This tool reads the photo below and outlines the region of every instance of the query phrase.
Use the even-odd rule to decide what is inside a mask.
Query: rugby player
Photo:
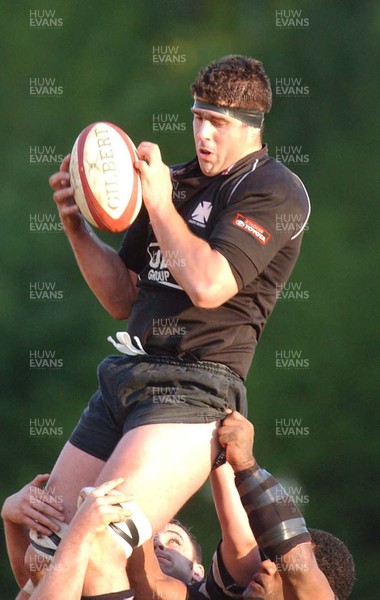
[[[132,493],[154,531],[158,531],[204,483],[219,451],[216,426],[228,408],[247,414],[245,380],[259,337],[275,305],[278,287],[287,281],[297,259],[310,210],[309,200],[301,180],[271,156],[262,140],[264,116],[271,108],[271,86],[260,61],[233,54],[212,63],[201,71],[192,87],[196,158],[171,169],[162,162],[159,146],[146,141],[139,144],[136,166],[141,174],[144,206],[134,224],[126,231],[119,253],[102,242],[84,221],[72,196],[68,172],[70,156],[64,159],[60,171],[49,178],[62,223],[84,278],[105,309],[116,319],[128,319],[123,344],[116,344],[124,355],[107,357],[98,368],[99,390],[95,393],[54,467],[48,487],[63,499],[63,511],[67,523],[73,518],[80,489],[123,476],[119,491]],[[277,226],[284,215],[297,225],[297,230]],[[170,388],[175,390],[171,402],[159,400]],[[176,322],[175,332],[161,325],[169,322]],[[34,560],[32,549],[26,559]],[[140,531],[139,541],[148,536]]]

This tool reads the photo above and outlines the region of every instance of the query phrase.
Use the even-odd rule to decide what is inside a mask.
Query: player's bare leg
[[[49,483],[49,490],[63,500],[66,522],[70,521],[76,509],[78,495],[82,487],[97,485],[117,476],[122,476],[127,479],[120,489],[134,495],[139,506],[152,524],[154,530],[160,529],[185,503],[201,486],[207,478],[219,448],[217,440],[217,421],[207,424],[166,424],[146,425],[135,429],[125,434],[106,464],[68,443],[64,448],[53,470]],[[40,560],[37,561],[40,568],[32,570],[32,566],[36,564],[35,552],[31,547],[26,554],[26,563],[31,571],[31,579],[36,584],[42,575],[44,570]]]
[[[214,460],[220,447],[217,441],[217,426],[219,421],[206,424],[158,424],[141,426],[125,434],[101,472],[96,485],[117,477],[124,477],[125,480],[119,489],[135,496],[138,505],[152,524],[153,530],[160,530],[202,485],[208,477]]]
[[[102,469],[105,463],[101,460],[75,447],[68,441],[62,451],[53,469],[46,487],[48,491],[60,500],[63,506],[64,511],[65,522],[69,524],[77,508],[77,502],[80,490],[84,487],[89,486],[93,486],[95,481]],[[49,565],[49,561],[35,551],[36,550],[30,545],[25,556],[25,564],[30,573],[30,577],[34,585],[37,585]]]
[[[93,485],[105,464],[105,462],[77,448],[68,441],[64,447],[53,469],[47,484],[48,491],[55,496],[60,498],[63,505],[65,522],[69,523],[77,509],[77,502],[80,490],[84,487]]]

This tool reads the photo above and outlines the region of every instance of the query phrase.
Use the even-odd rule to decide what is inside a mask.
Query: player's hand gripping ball
[[[76,140],[72,151],[70,165],[70,182],[74,192],[74,198],[82,214],[89,223],[105,231],[118,232],[125,230],[131,225],[139,213],[142,203],[142,192],[140,176],[134,167],[134,162],[137,157],[135,146],[127,134],[118,127],[110,123],[104,122],[98,122],[90,125],[81,132]]]

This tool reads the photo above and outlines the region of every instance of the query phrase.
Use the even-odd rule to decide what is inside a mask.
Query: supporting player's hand
[[[81,214],[73,196],[73,190],[70,184],[69,167],[71,154],[68,154],[63,160],[60,167],[60,170],[54,174],[49,179],[49,184],[54,191],[53,198],[57,205],[60,218],[66,233],[69,233],[82,227],[84,222]]]
[[[108,481],[97,487],[88,495],[80,506],[72,522],[71,527],[81,528],[86,533],[93,536],[104,531],[108,524],[124,521],[133,513],[119,504],[130,502],[133,498],[125,494],[117,492],[115,488],[123,482],[124,478],[118,478],[113,480]]]
[[[135,167],[140,173],[142,184],[143,199],[148,212],[153,209],[165,210],[165,205],[172,204],[172,185],[169,167],[163,163],[158,145],[144,141],[138,146],[137,151],[139,159],[135,163]]]
[[[226,450],[226,459],[231,465],[235,472],[242,470],[255,465],[255,460],[253,457],[253,448],[254,432],[253,425],[237,411],[231,411],[223,421],[218,431],[220,445]]]
[[[51,518],[61,521],[65,520],[62,513],[63,509],[62,503],[55,497],[42,488],[43,484],[47,482],[50,474],[41,474],[36,476],[33,480],[16,493],[6,499],[3,506],[1,514],[2,518],[13,523],[31,528],[44,535],[49,535],[60,530],[60,527]]]

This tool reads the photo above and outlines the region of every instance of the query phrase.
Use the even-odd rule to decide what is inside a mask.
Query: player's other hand
[[[253,454],[254,429],[251,423],[237,411],[231,411],[223,421],[218,431],[219,438],[219,442],[226,452],[226,458],[235,472],[242,470],[255,465],[255,461]]]
[[[155,210],[165,210],[165,206],[172,203],[172,185],[169,167],[162,161],[160,149],[158,145],[150,142],[144,141],[137,147],[138,160],[135,161],[135,167],[139,172],[141,177],[143,197],[144,202],[148,211]]]
[[[69,153],[63,160],[60,167],[60,170],[52,175],[49,179],[49,184],[54,191],[53,198],[57,205],[60,218],[66,233],[74,231],[82,226],[84,222],[73,196],[73,190],[70,184],[69,168],[71,155]]]
[[[58,532],[60,528],[52,519],[63,521],[63,507],[59,499],[42,487],[48,480],[50,474],[38,474],[32,481],[27,484],[20,490],[6,499],[2,508],[1,515],[4,520],[31,528],[44,535],[50,535],[54,532]]]
[[[124,481],[123,478],[117,478],[106,482],[92,490],[85,499],[79,508],[71,523],[71,527],[79,528],[83,529],[83,534],[93,536],[104,531],[108,524],[124,521],[133,513],[126,507],[121,506],[121,503],[127,503],[133,500],[131,496],[117,491],[116,487]]]

